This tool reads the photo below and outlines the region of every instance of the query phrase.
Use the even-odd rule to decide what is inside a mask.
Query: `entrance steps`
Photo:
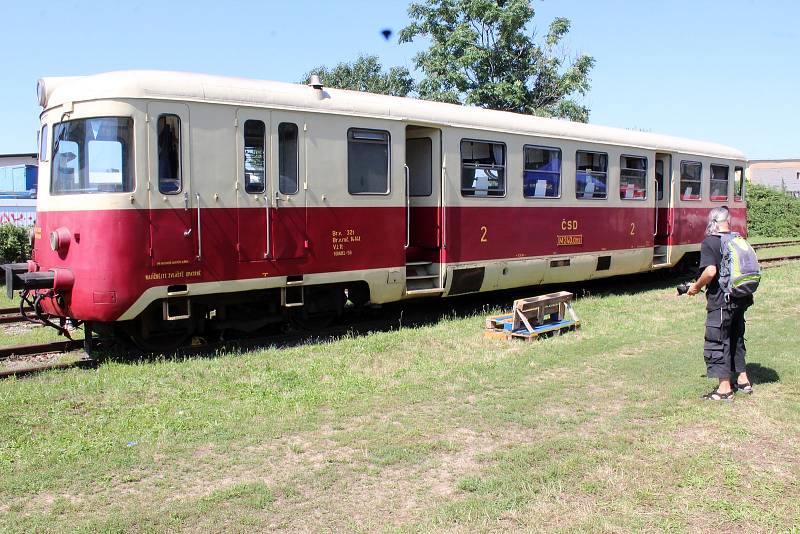
[[[442,293],[443,289],[439,287],[440,276],[438,264],[426,261],[411,261],[406,263],[406,294],[433,294]]]
[[[665,245],[656,245],[653,250],[653,259],[652,263],[653,267],[658,267],[668,265],[668,247]]]

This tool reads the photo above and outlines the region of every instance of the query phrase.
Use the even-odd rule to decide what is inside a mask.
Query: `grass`
[[[65,339],[64,337],[59,335],[54,329],[28,323],[8,323],[6,324],[0,324],[0,346],[4,347],[31,344],[45,343]],[[13,299],[8,299],[4,290],[0,294],[0,308],[18,308],[20,301],[19,295],[15,295]],[[76,339],[83,339],[82,331],[77,331],[72,335]]]
[[[800,245],[794,245],[792,246],[786,246],[762,249],[757,251],[756,252],[759,259],[766,259],[779,257],[793,255],[800,255]]]
[[[798,238],[797,236],[779,237],[774,237],[752,236],[748,236],[747,241],[752,244],[756,244],[774,242],[793,240],[797,240]]]
[[[800,433],[800,364],[796,356],[800,307],[800,264],[766,270],[755,305],[748,313],[748,362],[757,393],[729,404],[702,403],[697,397],[712,386],[702,375],[703,300],[676,296],[670,285],[629,283],[622,292],[582,296],[575,305],[584,325],[579,332],[528,344],[499,342],[482,338],[484,316],[495,310],[472,306],[472,313],[452,313],[432,325],[293,347],[194,359],[104,363],[98,370],[59,371],[0,382],[0,532],[386,531],[390,532],[561,531],[703,531],[715,528],[789,532],[800,520],[800,451],[795,437]]]

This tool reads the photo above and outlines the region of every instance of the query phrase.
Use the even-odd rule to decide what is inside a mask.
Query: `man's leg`
[[[744,314],[747,308],[736,308],[733,313],[731,319],[730,342],[732,353],[732,371],[737,377],[737,384],[749,384],[749,378],[746,372],[746,364],[745,359],[746,353],[746,349],[744,337],[746,322],[745,324]]]
[[[730,381],[731,365],[731,355],[729,339],[730,314],[728,310],[721,309],[707,312],[705,327],[704,357],[707,368],[707,377],[719,379],[719,384],[716,390],[719,394],[727,395],[732,391]]]

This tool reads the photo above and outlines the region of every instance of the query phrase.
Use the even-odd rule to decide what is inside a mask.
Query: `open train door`
[[[198,232],[198,200],[192,193],[190,175],[190,148],[189,108],[185,103],[148,103],[147,120],[149,181],[148,185],[150,237],[149,253],[152,266],[177,271],[184,271],[197,265],[202,257]]]
[[[444,272],[441,264],[443,211],[441,206],[443,202],[441,172],[441,129],[411,125],[406,128],[406,212],[407,222],[406,257],[406,294],[411,295],[438,294],[443,292]]]
[[[272,111],[271,116],[271,186],[273,203],[270,223],[272,256],[276,259],[290,259],[306,257],[308,250],[306,193],[309,186],[305,163],[309,142],[309,127],[304,114],[299,113]]]
[[[657,153],[655,163],[655,192],[656,196],[655,209],[654,246],[653,267],[669,265],[669,251],[673,217],[674,203],[672,199],[672,155],[663,153]]]

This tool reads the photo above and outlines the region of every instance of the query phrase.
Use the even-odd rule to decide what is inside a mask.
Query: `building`
[[[37,153],[23,153],[21,154],[0,154],[0,224],[10,223],[22,226],[32,226],[35,220],[36,210],[37,168]]]
[[[749,161],[749,178],[751,182],[777,189],[785,189],[786,192],[796,197],[800,198],[800,158],[793,159],[765,160],[753,160]]]
[[[37,153],[21,153],[19,154],[0,154],[0,167],[5,167],[21,165],[32,165],[36,166],[38,164]]]

